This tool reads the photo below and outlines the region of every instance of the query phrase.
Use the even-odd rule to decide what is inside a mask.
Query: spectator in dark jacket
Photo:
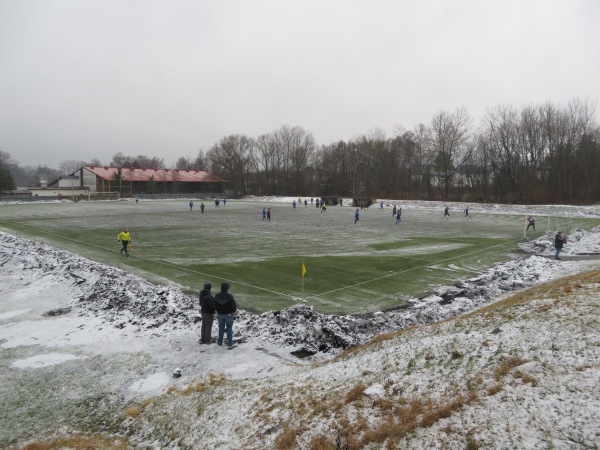
[[[555,258],[555,259],[559,260],[561,251],[562,251],[563,245],[567,243],[567,239],[565,235],[561,232],[559,231],[556,235],[554,245],[556,249]]]
[[[205,283],[204,288],[200,293],[199,299],[200,305],[200,310],[202,319],[201,332],[201,344],[210,344],[212,341],[212,326],[214,319],[214,315],[216,311],[213,297],[211,293],[211,283]]]
[[[223,346],[223,340],[225,329],[227,333],[227,344],[229,348],[233,347],[233,323],[237,309],[237,305],[232,295],[228,292],[230,285],[225,282],[221,286],[221,290],[214,298],[219,329],[217,342],[219,346]]]

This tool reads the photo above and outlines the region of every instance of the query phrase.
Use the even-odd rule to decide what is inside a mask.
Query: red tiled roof
[[[152,176],[155,182],[163,181],[194,182],[223,182],[226,181],[214,175],[204,171],[169,169],[143,169],[121,168],[121,175],[123,180],[128,181],[150,181]],[[106,180],[114,180],[115,174],[120,169],[112,167],[105,167],[87,166],[82,168],[93,173],[97,176]]]

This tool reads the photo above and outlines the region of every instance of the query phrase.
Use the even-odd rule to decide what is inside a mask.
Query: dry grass
[[[125,450],[130,448],[126,440],[119,438],[110,438],[103,436],[71,436],[44,442],[34,442],[21,447],[13,447],[14,449],[23,450],[57,450],[61,449],[80,450]]]
[[[522,383],[530,384],[534,387],[537,387],[538,383],[538,380],[534,377],[528,374],[523,373],[520,371],[516,371],[515,374],[515,378],[519,378],[524,382]]]
[[[338,448],[334,444],[329,436],[321,435],[317,435],[312,438],[309,445],[310,450],[335,450]]]
[[[141,412],[141,410],[139,408],[135,407],[129,407],[126,411],[126,415],[129,417],[138,417]]]
[[[304,432],[305,432],[305,427],[295,427],[286,430],[280,434],[275,443],[275,448],[278,450],[288,450],[294,448],[296,442],[296,438]]]
[[[501,383],[497,383],[487,388],[487,391],[488,395],[492,396],[495,395],[500,392],[503,388],[503,384]]]
[[[348,404],[357,400],[361,398],[366,388],[365,384],[360,383],[352,388],[346,395],[345,398],[345,404]]]
[[[517,357],[511,357],[506,359],[494,370],[494,374],[497,381],[499,381],[509,373],[512,369],[521,365],[529,361]]]

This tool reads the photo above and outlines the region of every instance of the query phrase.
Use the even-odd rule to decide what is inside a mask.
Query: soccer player
[[[122,243],[122,248],[120,252],[122,254],[124,250],[125,252],[127,257],[129,256],[128,251],[128,246],[131,242],[131,237],[128,228],[126,228],[119,234],[117,239]]]
[[[354,217],[355,215],[355,219],[354,223],[356,224],[359,219],[359,211],[357,207]]]
[[[446,206],[444,212],[444,217],[442,218],[446,218],[446,215],[449,219],[449,207]]]

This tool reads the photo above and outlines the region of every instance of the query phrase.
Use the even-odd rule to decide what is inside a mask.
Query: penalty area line
[[[394,272],[378,277],[348,286],[324,292],[319,294],[306,297],[306,299],[320,299],[321,296],[327,295],[353,288],[363,285],[409,272],[418,269],[432,267],[438,264],[450,261],[467,256],[473,255],[500,246],[506,245],[506,241],[505,243],[498,244],[461,255],[429,263],[416,266],[411,268],[396,272]]]
[[[98,244],[93,244],[76,239],[65,236],[61,236],[50,232],[44,231],[25,225],[19,225],[24,228],[27,228],[35,232],[55,237],[60,239],[67,240],[86,246],[92,247],[111,253],[114,251]],[[185,267],[179,266],[166,262],[143,257],[142,256],[134,255],[134,259],[137,259],[185,271],[196,274],[225,280],[223,277],[203,272],[193,270]],[[289,298],[295,301],[299,300],[305,302],[307,300],[300,299],[296,296],[275,291],[233,279],[228,279],[233,283],[250,288]]]

